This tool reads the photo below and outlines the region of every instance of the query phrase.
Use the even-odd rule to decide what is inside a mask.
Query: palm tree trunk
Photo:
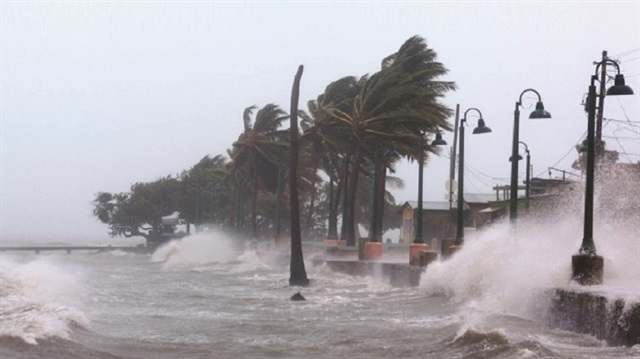
[[[290,149],[291,153],[290,180],[291,228],[291,247],[290,276],[289,281],[290,285],[303,286],[307,286],[309,282],[304,264],[301,240],[300,225],[300,217],[298,193],[297,177],[299,149],[297,116],[299,95],[299,86],[304,66],[300,65],[294,79],[291,98],[290,119],[290,134],[291,138]]]
[[[346,241],[347,237],[347,216],[348,188],[348,181],[349,175],[348,171],[349,165],[349,156],[345,153],[344,164],[344,170],[342,173],[342,178],[339,185],[339,191],[341,200],[342,216],[342,221],[341,228],[340,239]]]
[[[376,190],[378,196],[378,211],[376,219],[378,224],[377,225],[380,234],[378,236],[381,240],[381,242],[384,242],[384,238],[382,238],[382,234],[384,234],[385,230],[383,226],[384,211],[386,202],[386,167],[384,163],[385,162],[381,162],[379,172],[380,177],[379,182],[379,186]]]
[[[230,197],[232,199],[231,202],[231,209],[229,212],[229,226],[233,226],[235,222],[237,209],[237,198],[238,192],[237,185],[234,185],[232,189],[232,193]],[[194,227],[195,225],[195,213],[194,215]]]
[[[257,202],[258,186],[258,182],[255,177],[255,174],[254,176],[252,186],[252,200],[251,207],[252,205],[251,211],[252,231],[252,235],[254,239],[257,238]]]
[[[337,210],[338,208],[337,203],[339,197],[336,195],[340,192],[335,190],[335,183],[333,173],[330,176],[329,195],[328,193],[329,205],[329,211],[328,224],[327,239],[338,239],[337,224]]]
[[[359,174],[362,156],[360,145],[356,145],[354,156],[354,163],[351,170],[351,177],[348,197],[346,225],[347,246],[356,246],[356,239],[355,206]]]
[[[311,234],[313,226],[313,218],[316,194],[317,191],[316,188],[317,185],[316,176],[314,175],[312,184],[311,189],[312,190],[310,200],[309,206],[305,222],[305,236],[308,238]],[[313,174],[316,174],[318,170],[318,156],[314,153],[313,160]]]

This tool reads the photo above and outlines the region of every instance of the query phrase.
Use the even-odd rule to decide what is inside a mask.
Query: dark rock
[[[300,292],[299,292],[295,294],[289,299],[292,301],[304,301],[306,300],[304,296],[302,296]]]

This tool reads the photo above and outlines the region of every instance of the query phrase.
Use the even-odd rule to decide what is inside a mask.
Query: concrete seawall
[[[622,298],[617,298],[597,292],[577,291],[566,289],[556,289],[552,294],[552,308],[548,320],[551,325],[559,328],[575,332],[589,334],[606,341],[610,345],[616,346],[620,345],[631,346],[640,344],[640,301],[631,302]]]
[[[364,261],[341,259],[330,260],[318,259],[312,259],[313,265],[321,265],[326,264],[331,270],[349,275],[366,276],[372,276],[377,277],[395,287],[415,287],[419,285],[421,275],[425,267],[410,266],[404,263],[390,263],[370,261]]]

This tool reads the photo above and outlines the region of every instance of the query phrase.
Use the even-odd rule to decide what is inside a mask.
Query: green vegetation
[[[227,156],[204,157],[190,169],[175,177],[168,176],[153,182],[133,184],[129,192],[112,194],[104,192],[96,194],[93,213],[100,221],[108,225],[110,235],[127,237],[142,236],[149,240],[151,234],[163,231],[161,217],[179,211],[184,220],[197,226],[212,225],[255,238],[275,238],[278,218],[283,229],[291,229],[290,194],[278,186],[279,173],[285,187],[296,182],[300,211],[302,239],[324,238],[327,234],[327,223],[338,223],[339,217],[345,225],[348,244],[355,244],[358,225],[368,230],[371,224],[371,197],[373,192],[385,204],[387,216],[380,211],[375,217],[382,231],[399,226],[400,222],[391,220],[397,207],[394,198],[386,189],[386,183],[402,186],[400,178],[387,177],[387,168],[393,174],[393,160],[382,155],[392,144],[400,155],[412,161],[418,159],[420,132],[426,133],[427,139],[439,130],[451,131],[448,119],[453,111],[439,101],[447,92],[456,88],[453,82],[438,81],[447,71],[421,37],[416,36],[407,40],[398,51],[382,60],[381,70],[371,75],[345,77],[331,82],[317,98],[307,103],[308,111],[298,110],[300,130],[297,170],[291,168],[290,129],[281,128],[289,117],[277,104],[268,104],[261,108],[250,106],[243,111],[244,130],[227,151]],[[374,192],[373,176],[376,167],[382,176]],[[425,146],[425,160],[438,150],[434,147]],[[342,208],[345,188],[347,192],[346,210]],[[329,178],[333,179],[335,189],[329,190]],[[348,160],[348,173],[344,172]]]

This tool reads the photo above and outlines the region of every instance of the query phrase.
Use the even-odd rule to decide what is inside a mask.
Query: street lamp
[[[453,242],[454,246],[461,246],[464,242],[463,211],[464,198],[463,194],[464,190],[464,131],[467,113],[472,110],[477,112],[479,116],[477,127],[473,129],[473,134],[483,134],[492,132],[490,128],[486,126],[480,110],[473,108],[468,108],[465,112],[461,121],[459,132],[459,153],[458,162],[459,166],[458,173],[458,188],[457,209],[456,232],[456,236]]]
[[[525,213],[527,214],[529,213],[530,191],[530,169],[531,171],[530,162],[530,153],[527,144],[519,140],[519,144],[525,145],[526,159],[526,175],[525,186],[526,184],[525,196],[526,200],[525,205]],[[522,160],[522,156],[518,154],[517,161]],[[512,161],[513,157],[509,157],[509,161]]]
[[[596,249],[593,237],[593,204],[594,190],[595,130],[596,92],[595,83],[600,66],[607,63],[613,64],[617,70],[614,85],[606,91],[606,95],[633,95],[633,90],[625,84],[624,76],[620,73],[620,69],[617,63],[607,58],[597,63],[595,74],[591,78],[588,94],[587,102],[588,118],[587,141],[587,162],[585,198],[584,234],[581,246],[579,250],[579,254],[572,257],[572,278],[582,285],[602,284],[603,268],[603,257],[596,255]],[[603,108],[597,109],[602,112]]]
[[[546,119],[551,118],[551,114],[545,110],[540,95],[536,90],[530,88],[525,90],[520,94],[519,101],[516,102],[514,116],[514,124],[512,150],[512,158],[517,158],[518,154],[519,136],[519,119],[520,113],[519,108],[522,104],[523,95],[528,92],[533,92],[538,96],[538,101],[536,104],[536,108],[529,116],[530,119]],[[517,216],[517,191],[518,185],[517,181],[518,173],[518,161],[511,161],[511,172],[510,195],[510,222],[515,223]]]
[[[410,265],[415,265],[419,264],[420,252],[423,251],[428,250],[428,245],[424,244],[423,233],[423,217],[422,219],[423,211],[423,177],[424,155],[424,138],[425,132],[420,132],[420,136],[419,157],[418,161],[419,165],[418,188],[418,201],[416,210],[414,214],[414,220],[416,224],[413,243],[410,246],[410,257],[409,259]],[[447,144],[445,140],[442,139],[442,135],[438,130],[435,140],[432,141],[431,146],[443,146]]]

